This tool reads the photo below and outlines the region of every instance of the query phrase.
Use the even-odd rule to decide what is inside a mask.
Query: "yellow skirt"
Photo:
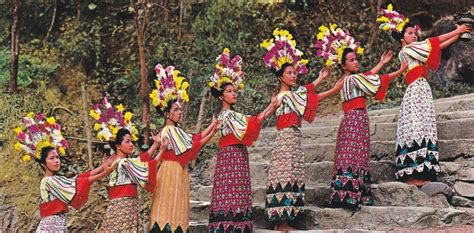
[[[187,167],[182,167],[177,161],[162,161],[157,174],[157,181],[154,192],[152,201],[149,228],[150,230],[157,230],[160,232],[164,230],[174,232],[179,228],[184,232],[186,232],[189,226],[190,196],[189,176]]]

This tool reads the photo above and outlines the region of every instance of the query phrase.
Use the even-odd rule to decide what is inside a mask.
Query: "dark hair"
[[[129,130],[125,128],[120,128],[122,129],[119,129],[116,135],[116,136],[115,140],[110,142],[110,144],[111,148],[115,151],[117,151],[117,145],[120,145],[122,143],[123,139],[126,135],[131,135],[131,134]]]
[[[341,69],[342,69],[342,65],[345,64],[346,60],[346,58],[347,54],[352,53],[355,51],[351,48],[345,48],[343,51],[340,64],[338,64]]]
[[[416,26],[410,23],[406,23],[403,28],[401,32],[393,31],[391,33],[392,38],[394,38],[397,42],[401,43],[401,41],[404,37],[404,35],[406,31],[407,28],[412,27],[414,28]]]
[[[44,164],[47,162],[45,162],[47,158],[49,152],[55,149],[56,148],[49,146],[47,146],[42,148],[40,154],[40,158],[35,160],[40,164]]]
[[[229,82],[226,82],[221,84],[221,90],[219,90],[213,87],[210,88],[211,93],[213,97],[217,98],[223,96],[223,94],[224,90],[227,85],[233,85],[233,84]]]
[[[159,115],[163,116],[165,112],[169,112],[173,104],[173,103],[177,102],[177,99],[174,99],[168,102],[166,107],[162,110],[161,110],[160,106],[156,106],[155,108]]]
[[[272,69],[272,70],[276,76],[277,78],[282,77],[284,72],[287,67],[292,66],[294,65],[290,63],[284,63],[279,70]]]

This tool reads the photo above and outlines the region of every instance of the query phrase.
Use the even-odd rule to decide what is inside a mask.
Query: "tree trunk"
[[[92,136],[90,124],[88,118],[88,112],[87,93],[84,84],[82,84],[81,87],[82,96],[83,110],[83,119],[86,132],[87,143],[88,159],[89,165],[89,169],[93,169],[92,152]]]
[[[140,67],[140,95],[142,107],[142,122],[144,126],[143,130],[144,142],[145,146],[149,146],[150,126],[150,107],[149,94],[150,90],[148,79],[147,66],[146,68],[145,45],[144,39],[146,25],[147,15],[147,0],[138,0],[140,1],[130,0],[131,4],[134,10],[134,15],[136,32],[136,36],[138,48],[139,61]]]
[[[53,14],[50,26],[44,39],[43,38],[43,43],[46,43],[50,35],[55,22],[56,17],[57,13],[57,10],[58,0],[55,0],[55,4],[53,12]]]
[[[375,41],[376,37],[377,39],[378,31],[378,23],[373,23],[373,28],[372,26],[371,32],[368,43],[366,47],[369,51]],[[381,7],[384,1],[385,0],[378,0],[375,6],[373,7],[376,13],[376,17],[378,17],[380,13]]]
[[[180,0],[180,8],[179,23],[178,40],[181,40],[182,34],[183,15],[184,13],[184,0]]]
[[[168,33],[169,14],[169,7],[168,0],[163,0],[164,14],[164,18],[163,27],[165,34],[165,38],[167,37]]]
[[[206,104],[207,101],[209,97],[209,92],[208,92],[202,96],[201,100],[200,107],[198,115],[196,127],[196,131],[194,132],[199,133],[201,131],[203,118],[204,118],[204,111]]]
[[[20,50],[19,42],[20,24],[20,20],[22,0],[15,0],[13,11],[13,22],[12,27],[11,52],[10,75],[9,86],[8,90],[10,94],[18,91],[17,83],[18,69]]]
[[[81,8],[82,0],[76,0],[76,16],[75,23],[78,23],[80,21],[81,15]]]

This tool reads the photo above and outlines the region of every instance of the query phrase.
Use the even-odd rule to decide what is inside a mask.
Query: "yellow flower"
[[[184,102],[189,102],[189,97],[187,93],[185,93],[187,92],[183,93],[182,97]]]
[[[224,48],[223,53],[230,53],[230,49],[226,48]]]
[[[157,98],[153,98],[152,101],[153,106],[155,106],[155,107],[159,105],[159,100]]]
[[[317,40],[323,40],[324,36],[325,36],[323,32],[319,32],[316,37],[317,37]]]
[[[301,64],[305,65],[308,64],[309,60],[307,59],[301,59],[300,61],[300,65]]]
[[[112,127],[111,130],[112,135],[116,135],[119,130],[119,128],[117,127]]]
[[[324,25],[321,25],[319,28],[320,32],[324,33],[325,32],[329,29]]]
[[[389,4],[387,7],[388,12],[389,11],[393,11],[393,7],[392,4]]]
[[[30,155],[24,155],[22,158],[23,161],[26,162],[30,161],[31,159]]]
[[[14,146],[14,147],[16,151],[20,151],[21,149],[21,144],[18,142],[16,142]]]
[[[403,21],[402,23],[401,23],[396,26],[396,30],[400,32],[402,31],[405,24]]]
[[[94,130],[99,131],[101,128],[101,124],[95,123],[94,126]]]
[[[327,60],[325,64],[327,66],[331,66],[333,63],[333,61],[331,60]]]
[[[337,49],[337,54],[338,60],[342,60],[342,55],[345,48],[346,47],[342,46]]]
[[[98,120],[100,117],[101,116],[97,113],[92,109],[91,109],[89,113],[90,116],[96,120]]]
[[[243,90],[245,86],[243,82],[240,83],[238,88],[242,90]]]
[[[58,151],[60,155],[64,155],[65,153],[65,149],[63,147],[59,147]]]
[[[128,121],[130,121],[133,115],[134,114],[130,112],[126,112],[124,116],[124,119]]]
[[[273,39],[269,39],[265,40],[262,42],[260,44],[261,47],[266,49],[273,44]]]
[[[160,84],[159,80],[155,79],[154,81],[157,88],[158,90],[160,86]]]
[[[16,127],[14,130],[14,132],[18,135],[21,131],[22,133],[22,128],[19,126],[20,127]]]
[[[123,112],[124,108],[123,104],[120,104],[116,106],[117,111],[119,112]]]
[[[332,32],[333,31],[337,28],[337,24],[330,24],[330,28]]]
[[[209,87],[214,87],[214,82],[209,82]]]
[[[52,124],[51,125],[55,124],[55,118],[53,117],[48,117],[50,118],[46,118],[48,119],[46,120],[48,124]]]
[[[358,47],[357,50],[357,54],[362,55],[364,51],[364,48],[360,47]]]
[[[132,140],[135,141],[139,140],[138,139],[138,137],[134,134],[130,135],[132,136]]]
[[[390,28],[391,27],[387,24],[382,27],[383,31],[388,31]]]
[[[175,83],[175,87],[178,89],[179,89],[181,85],[184,80],[184,77],[182,77],[176,76],[174,79]],[[176,71],[175,69],[174,73]]]
[[[378,18],[377,17],[376,22],[389,22],[389,19],[387,17],[383,16],[382,16]]]
[[[181,90],[185,90],[189,87],[189,83],[188,82],[184,82],[183,84],[182,82],[181,89]]]
[[[36,115],[32,112],[29,112],[27,115],[28,118],[32,118]]]
[[[131,127],[131,133],[133,134],[137,134],[138,133],[138,129],[133,125]]]

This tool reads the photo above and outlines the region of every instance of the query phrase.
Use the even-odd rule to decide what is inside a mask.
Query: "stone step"
[[[458,115],[461,119],[444,120],[437,123],[438,137],[439,140],[460,139],[474,139],[474,130],[472,130],[472,126],[474,126],[474,110],[472,113],[473,118],[468,118],[465,116]],[[302,144],[323,143],[327,143],[336,142],[339,126],[320,126],[316,127],[305,127],[301,129],[302,133]],[[370,123],[370,139],[373,141],[382,141],[395,140],[397,131],[397,123],[390,122],[392,123]],[[258,140],[254,143],[254,147],[274,145],[277,134],[277,130],[265,130],[260,133]]]
[[[438,141],[440,161],[451,161],[462,158],[469,158],[474,157],[474,138],[464,139],[440,140]],[[334,161],[335,146],[335,142],[331,143],[326,143],[302,144],[302,149],[305,155],[305,162]],[[395,160],[395,140],[388,141],[371,141],[371,158],[374,160]],[[249,149],[250,159],[252,161],[269,161],[271,157],[271,152],[274,146],[254,146]],[[472,126],[466,127],[462,129],[454,129],[451,131],[456,131],[458,130],[463,131],[466,129],[472,131]]]
[[[419,229],[458,225],[469,225],[474,224],[474,210],[467,208],[444,208],[422,207],[365,206],[356,211],[337,208],[322,208],[311,206],[307,206],[295,224],[299,230],[338,229],[384,230],[390,230],[404,227],[414,229]],[[191,208],[190,215],[191,221],[197,220],[203,223],[208,219],[208,210],[209,202],[196,202],[191,204]],[[253,207],[254,227],[257,229],[269,229],[271,225],[264,220],[264,205],[260,203],[256,203]]]
[[[376,207],[377,206],[419,206],[443,208],[449,207],[449,203],[444,195],[438,194],[432,197],[426,194],[414,185],[409,185],[399,182],[386,182],[384,183],[376,184],[372,185],[372,191]],[[305,193],[305,205],[324,207],[328,207],[328,199],[330,192],[330,184],[321,184],[316,186],[306,186]],[[198,201],[210,201],[212,193],[212,186],[203,186],[191,193],[191,199]],[[266,186],[252,186],[252,201],[255,203],[265,202]]]
[[[469,95],[458,96],[436,100],[435,101],[435,111],[437,115],[448,113],[454,111],[467,111],[474,110],[472,103],[474,99],[474,94],[467,94]],[[389,121],[396,122],[398,118],[399,111],[399,107],[395,108],[375,110],[369,110],[369,117],[371,121],[378,122],[385,122]],[[303,122],[304,127],[308,126],[327,125],[338,125],[344,112],[340,111],[327,116],[317,116],[316,122],[311,123]],[[376,119],[380,117],[382,119]]]
[[[342,112],[341,114],[330,116],[332,117],[325,116],[321,118],[317,118],[313,123],[303,123],[302,128],[311,127],[320,127],[339,126],[342,119]],[[450,120],[468,118],[474,118],[474,110],[462,110],[460,111],[454,111],[437,113],[436,118],[437,122],[441,122],[446,120]],[[392,114],[374,115],[369,116],[369,121],[372,123],[398,123],[398,113],[390,113]],[[269,130],[273,130],[270,128],[268,128],[263,131]]]

